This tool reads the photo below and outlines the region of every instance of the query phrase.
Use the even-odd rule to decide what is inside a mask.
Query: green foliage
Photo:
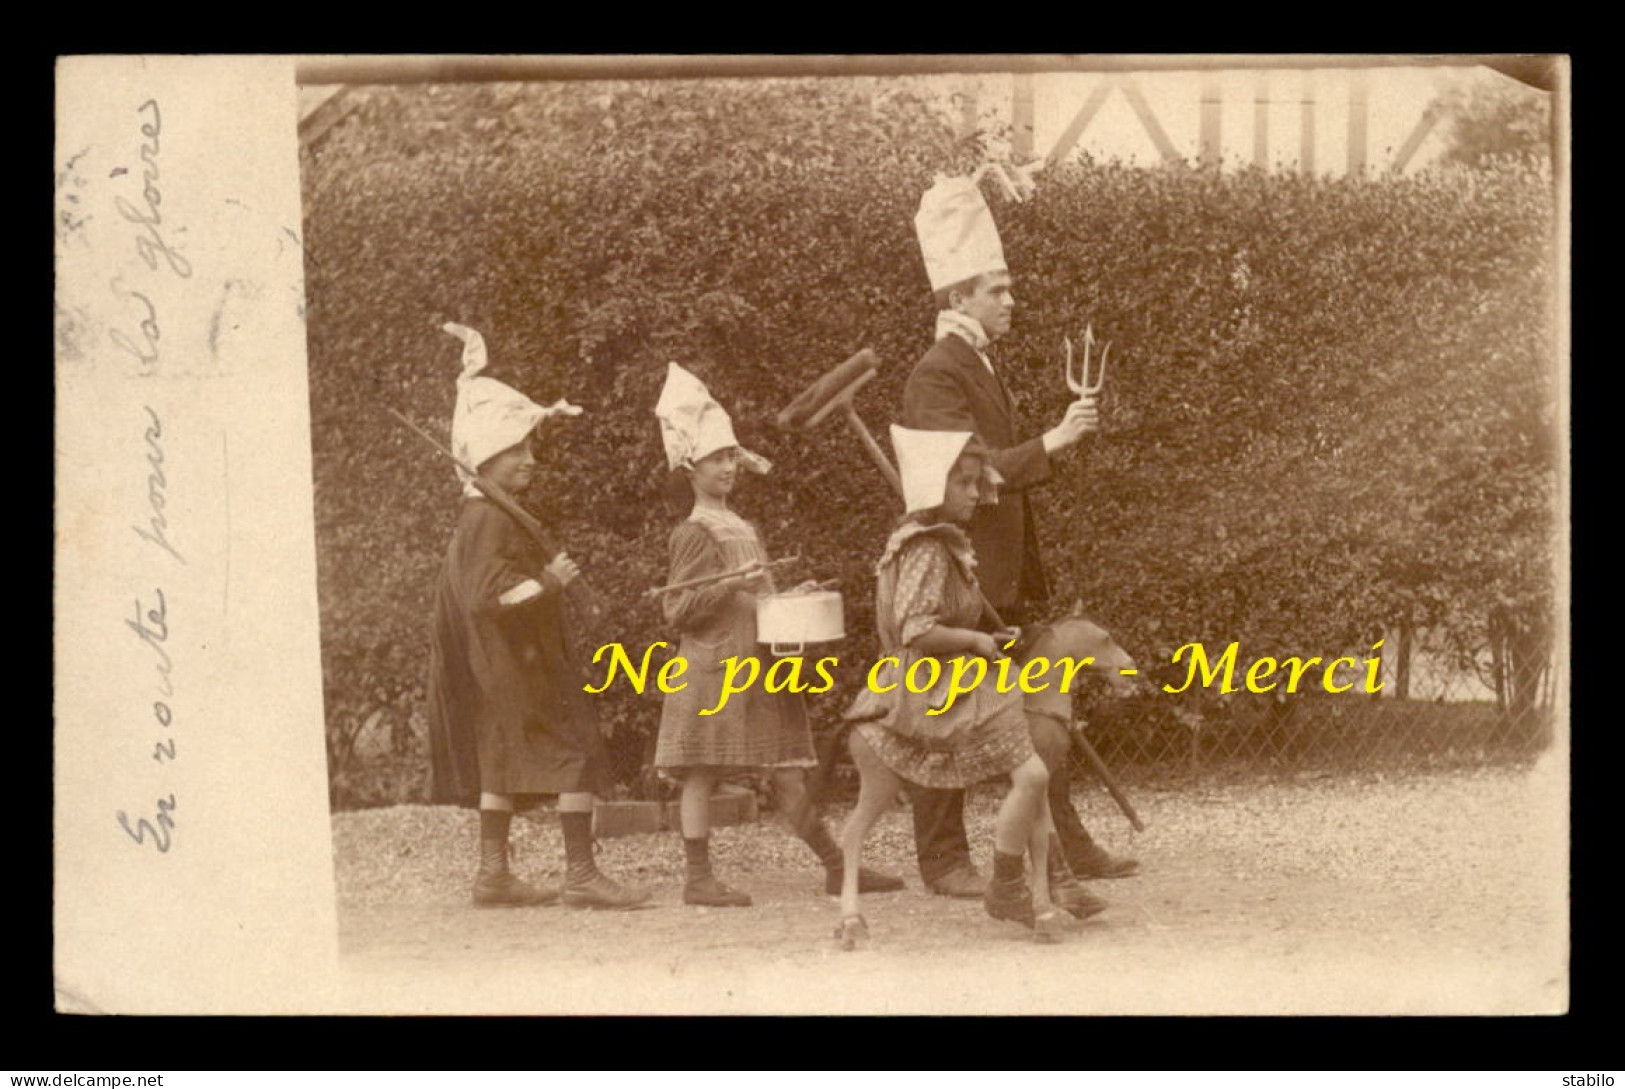
[[[430,595],[459,494],[450,468],[384,413],[390,405],[443,431],[450,415],[460,347],[438,325],[456,319],[485,333],[496,373],[542,402],[566,395],[588,412],[549,428],[541,480],[527,500],[560,530],[610,609],[610,633],[635,649],[672,636],[641,591],[665,581],[671,513],[654,407],[667,359],[695,369],[732,413],[740,438],[778,466],[735,496],[775,554],[799,551],[810,561],[795,577],[840,578],[849,623],[836,692],[811,699],[815,720],[833,723],[873,657],[873,566],[896,510],[877,472],[838,422],[809,434],[774,431],[771,418],[819,375],[863,346],[885,364],[858,403],[877,433],[891,419],[909,369],[929,343],[933,315],[911,217],[934,172],[977,162],[930,100],[900,81],[761,80],[352,89],[360,108],[304,158],[312,421],[327,707],[336,746],[375,710],[420,737]],[[1056,461],[1056,480],[1033,497],[1058,604],[1079,597],[1133,655],[1154,662],[1185,642],[1244,639],[1249,654],[1364,650],[1396,621],[1449,628],[1477,650],[1494,607],[1545,625],[1550,615],[1558,465],[1550,182],[1518,170],[1373,182],[1084,164],[1043,173],[1037,198],[1018,206],[991,195],[1016,281],[1017,324],[998,349],[1026,431],[1036,434],[1065,409],[1060,343],[1088,323],[1113,346],[1103,434]],[[659,697],[618,686],[599,699],[624,782],[638,778],[658,719]]]

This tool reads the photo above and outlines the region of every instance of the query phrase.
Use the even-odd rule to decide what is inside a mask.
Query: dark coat
[[[564,592],[560,582],[544,571],[545,559],[538,545],[512,518],[484,498],[468,498],[463,504],[436,591],[428,700],[433,802],[474,806],[481,791],[513,795],[549,794],[602,790],[606,784],[607,755],[592,706],[566,640]],[[528,580],[539,582],[543,592],[517,604],[504,604],[500,598]]]
[[[988,599],[1008,622],[1020,622],[1027,608],[1038,605],[1050,595],[1038,548],[1037,536],[1026,492],[1050,477],[1050,461],[1039,436],[1020,442],[1016,434],[1013,407],[1001,381],[988,369],[975,349],[959,335],[949,334],[938,340],[916,365],[904,389],[902,426],[922,430],[974,431],[992,451],[992,463],[1004,479],[996,504],[980,506],[968,529],[978,562],[978,578]]]

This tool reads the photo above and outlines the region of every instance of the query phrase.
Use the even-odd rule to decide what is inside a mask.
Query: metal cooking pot
[[[845,637],[843,604],[840,593],[833,591],[816,591],[801,593],[779,593],[760,597],[757,601],[757,637],[759,642],[771,644],[774,653],[780,655],[800,654],[805,644],[839,640]]]

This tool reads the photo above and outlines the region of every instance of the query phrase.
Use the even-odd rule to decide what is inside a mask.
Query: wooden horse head
[[[1041,656],[1053,661],[1067,657],[1080,661],[1085,658],[1093,659],[1087,670],[1102,676],[1113,694],[1122,697],[1134,695],[1143,689],[1144,683],[1136,674],[1124,675],[1122,670],[1136,670],[1135,661],[1112,638],[1108,631],[1082,615],[1081,601],[1077,601],[1066,615],[1055,621],[1032,625],[1024,635],[1030,634],[1023,656],[1026,660]],[[1062,692],[1057,684],[1044,691],[1027,696],[1029,707],[1070,721],[1073,692]]]

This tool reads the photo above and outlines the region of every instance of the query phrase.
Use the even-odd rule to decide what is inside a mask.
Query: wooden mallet
[[[905,498],[899,474],[856,412],[852,402],[855,392],[874,377],[880,361],[872,350],[866,348],[855,354],[820,378],[777,415],[776,421],[781,428],[811,430],[838,409],[843,411],[849,424],[900,500]],[[1008,627],[990,601],[982,594],[983,607],[997,630]]]
[[[776,417],[777,425],[786,430],[811,430],[836,411],[842,412],[852,430],[896,493],[902,495],[901,482],[896,470],[854,408],[853,399],[856,392],[878,372],[879,359],[871,349],[865,348],[825,374],[784,408]]]

